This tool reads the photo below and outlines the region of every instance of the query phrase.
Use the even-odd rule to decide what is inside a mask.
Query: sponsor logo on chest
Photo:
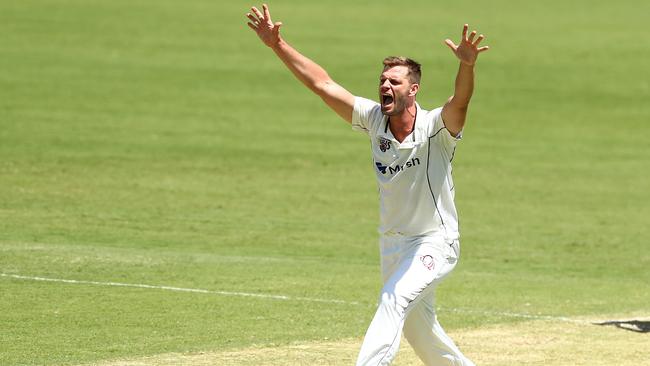
[[[400,165],[399,164],[394,167],[390,166],[386,166],[379,162],[374,162],[377,168],[381,174],[387,174],[393,175],[403,171],[410,168],[420,165],[420,159],[416,157],[411,159],[404,164]]]

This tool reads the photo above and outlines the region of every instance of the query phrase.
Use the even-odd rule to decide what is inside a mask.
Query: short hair
[[[408,73],[407,75],[412,84],[419,84],[421,79],[421,64],[412,59],[402,56],[389,56],[384,59],[383,62],[384,67],[406,66],[408,69]]]

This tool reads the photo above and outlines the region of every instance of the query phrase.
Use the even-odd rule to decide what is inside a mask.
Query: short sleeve
[[[352,119],[352,129],[357,131],[361,131],[368,134],[371,128],[371,115],[374,109],[378,108],[378,103],[368,99],[361,97],[355,97]]]
[[[432,125],[433,127],[429,134],[430,137],[437,137],[449,144],[456,144],[462,137],[462,129],[456,137],[452,136],[446,128],[442,116],[442,107],[438,107],[440,108],[435,109],[430,112],[432,116]]]

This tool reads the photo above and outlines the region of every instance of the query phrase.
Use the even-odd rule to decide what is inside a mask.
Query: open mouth
[[[382,106],[387,106],[393,103],[394,100],[392,96],[391,95],[383,94],[385,95],[381,95],[381,102]]]

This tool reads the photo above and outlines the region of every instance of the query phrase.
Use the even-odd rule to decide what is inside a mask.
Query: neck
[[[415,103],[414,103],[403,110],[403,112],[397,115],[389,116],[389,126],[392,133],[395,138],[401,143],[414,129],[417,110]]]

